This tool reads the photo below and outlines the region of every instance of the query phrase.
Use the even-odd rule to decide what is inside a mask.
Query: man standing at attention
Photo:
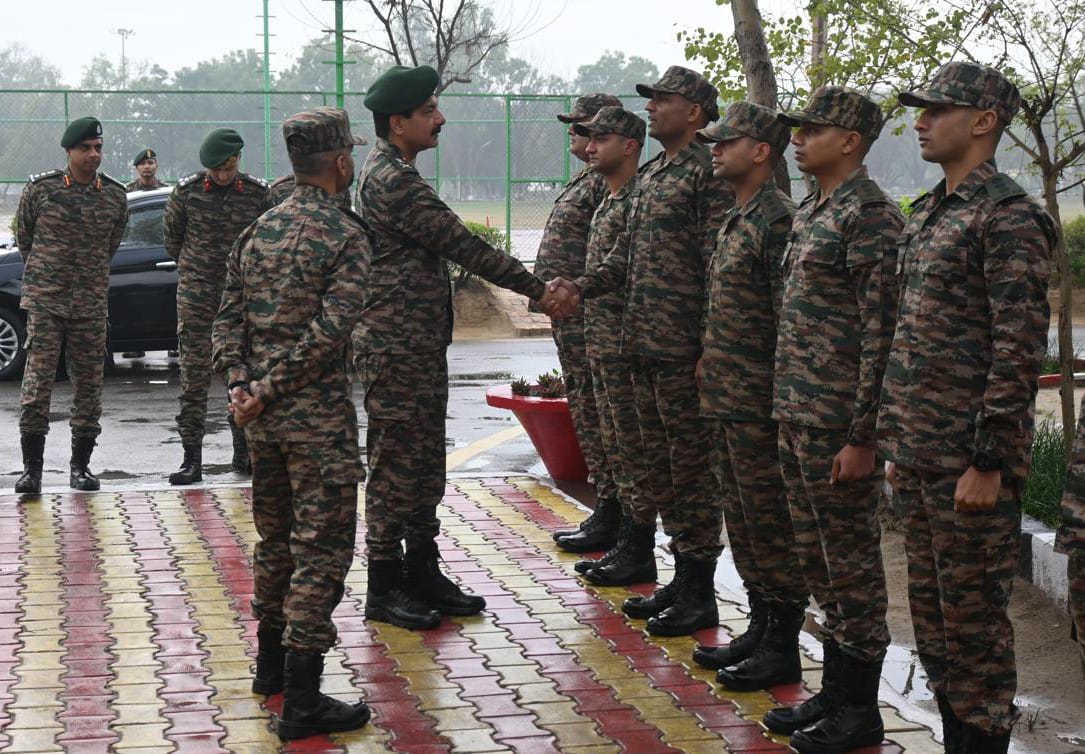
[[[825,614],[821,635],[829,665],[822,693],[795,709],[770,710],[765,723],[774,732],[792,732],[790,744],[802,754],[833,754],[879,743],[885,735],[877,701],[881,670],[890,637],[886,621],[887,598],[877,506],[884,477],[875,453],[878,400],[896,312],[895,252],[903,218],[898,206],[867,176],[864,159],[884,124],[880,108],[866,96],[840,87],[822,87],[814,92],[804,110],[779,116],[784,123],[797,127],[792,139],[798,168],[817,179],[818,188],[803,201],[793,221],[793,234],[783,262],[789,269],[780,316],[775,363],[773,416],[779,423],[779,461],[788,496],[797,549],[807,585]]]
[[[253,612],[258,620],[258,656],[253,692],[269,695],[285,692],[277,733],[284,741],[364,726],[371,715],[363,701],[350,705],[319,692],[324,656],[337,639],[332,614],[342,597],[345,577],[353,561],[359,481],[364,477],[358,454],[357,422],[346,355],[350,334],[362,309],[368,245],[361,219],[339,207],[334,195],[350,186],[354,176],[353,146],[361,142],[352,135],[346,111],[322,107],[292,115],[283,123],[283,133],[297,180],[296,190],[281,204],[244,231],[228,256],[223,302],[213,327],[214,366],[227,377],[231,412],[249,436],[254,461],[252,511],[259,538],[253,554],[254,585]]]
[[[164,242],[167,253],[178,262],[177,306],[181,389],[177,422],[184,453],[181,468],[168,476],[172,485],[188,485],[202,480],[202,453],[208,392],[212,381],[211,354],[211,326],[219,308],[225,276],[226,257],[239,233],[273,204],[266,182],[239,170],[240,154],[244,144],[240,134],[230,128],[220,128],[209,133],[200,148],[199,159],[206,169],[180,180],[169,196],[164,217]],[[244,475],[252,471],[244,434],[235,424],[232,415],[229,419],[233,443],[232,468]]]
[[[370,87],[363,103],[372,112],[377,140],[361,172],[356,205],[364,215],[372,245],[364,311],[352,339],[356,369],[364,388],[369,472],[365,507],[369,572],[365,617],[415,630],[436,627],[442,615],[474,615],[486,607],[483,597],[466,594],[440,571],[436,539],[440,526],[436,511],[445,489],[445,423],[448,394],[447,349],[452,337],[452,300],[446,260],[451,260],[488,281],[540,301],[545,311],[552,311],[556,297],[517,260],[474,236],[424,180],[414,165],[418,153],[435,147],[445,119],[437,106],[437,71],[425,65],[413,68],[395,65],[377,78]]]
[[[133,164],[136,170],[137,178],[126,185],[126,192],[141,191],[148,191],[160,188],[167,187],[167,184],[157,179],[157,170],[158,166],[156,153],[153,149],[147,148],[140,151],[134,159]]]
[[[970,62],[951,62],[940,69],[927,89],[900,94],[902,105],[924,108],[915,122],[922,159],[941,165],[945,179],[916,202],[906,227],[897,270],[902,301],[885,377],[878,427],[879,446],[894,465],[894,476],[905,519],[910,602],[917,649],[941,712],[947,749],[966,754],[1005,754],[1017,714],[1014,639],[1008,612],[1019,548],[1022,491],[1029,471],[1038,375],[1048,339],[1049,307],[1046,297],[1057,230],[1052,219],[1017,183],[997,170],[994,160],[999,141],[1021,104],[1017,88],[1000,71]]]
[[[74,394],[71,419],[72,443],[70,487],[85,491],[99,490],[100,483],[87,466],[100,431],[101,395],[107,338],[108,284],[111,259],[120,244],[129,217],[123,184],[98,171],[102,157],[102,126],[95,117],[75,119],[64,132],[60,143],[67,153],[67,167],[32,176],[22,194],[17,212],[17,243],[25,266],[20,306],[28,312],[26,349],[27,355],[20,404],[20,429],[24,471],[15,484],[15,493],[40,493],[45,439],[48,432],[51,395],[62,344]]]

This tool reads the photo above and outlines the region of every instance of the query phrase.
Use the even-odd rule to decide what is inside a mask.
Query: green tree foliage
[[[640,56],[631,56],[627,59],[624,52],[608,50],[604,52],[598,60],[593,63],[579,66],[570,91],[577,93],[603,92],[619,95],[635,95],[635,85],[639,83],[656,82],[659,78],[660,72],[655,64]]]

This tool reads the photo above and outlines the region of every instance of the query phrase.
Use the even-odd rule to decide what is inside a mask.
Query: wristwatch
[[[972,460],[972,466],[981,472],[988,472],[1001,470],[1003,467],[1003,459],[988,452],[984,451],[979,451],[974,454]]]

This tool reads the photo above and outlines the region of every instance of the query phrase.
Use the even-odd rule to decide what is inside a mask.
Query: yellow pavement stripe
[[[450,452],[446,457],[446,471],[450,471],[474,457],[523,434],[525,430],[520,426],[515,426],[492,434],[465,447]]]

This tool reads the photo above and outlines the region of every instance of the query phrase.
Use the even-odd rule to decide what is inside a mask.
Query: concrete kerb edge
[[[1019,576],[1028,580],[1063,609],[1067,609],[1069,586],[1067,572],[1067,555],[1055,551],[1055,531],[1041,522],[1026,515],[1022,515],[1021,549],[1017,572]]]

